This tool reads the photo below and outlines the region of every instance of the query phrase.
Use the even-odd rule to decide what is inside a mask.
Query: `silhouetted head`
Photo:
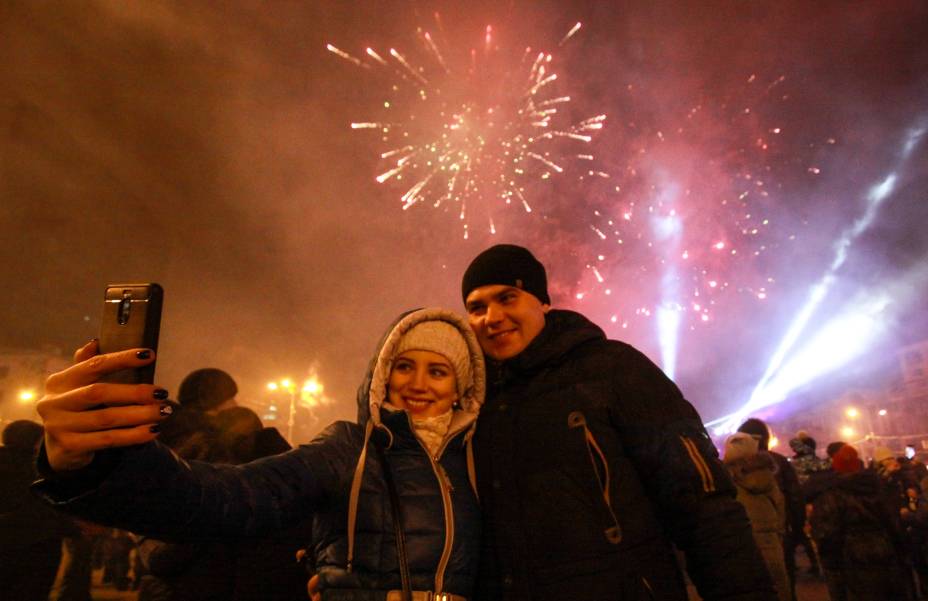
[[[28,420],[19,420],[11,422],[3,431],[2,436],[3,445],[12,449],[28,452],[34,452],[43,436],[44,432],[43,426],[35,422]]]

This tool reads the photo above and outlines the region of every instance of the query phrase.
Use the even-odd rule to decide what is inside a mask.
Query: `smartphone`
[[[99,341],[99,353],[107,353],[134,348],[147,348],[157,352],[163,297],[163,288],[157,283],[145,283],[143,284],[111,284],[106,287]],[[155,362],[142,367],[124,370],[109,374],[101,380],[108,382],[133,384],[154,382]]]

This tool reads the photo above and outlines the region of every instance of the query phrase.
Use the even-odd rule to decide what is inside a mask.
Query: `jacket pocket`
[[[609,543],[616,544],[621,543],[622,535],[621,527],[613,509],[611,499],[611,476],[607,459],[596,439],[588,427],[585,416],[579,411],[573,411],[568,416],[568,428],[580,430],[583,434],[592,470],[595,477],[606,509],[613,524],[604,530],[604,534]]]

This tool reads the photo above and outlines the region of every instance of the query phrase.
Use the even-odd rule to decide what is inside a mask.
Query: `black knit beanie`
[[[753,435],[758,439],[760,450],[768,450],[770,434],[767,424],[761,420],[756,418],[749,418],[738,428],[738,432],[741,432]]]
[[[224,402],[234,397],[238,391],[236,383],[230,375],[222,370],[214,368],[204,368],[192,372],[185,377],[180,386],[178,394],[178,400],[183,407],[193,408],[202,411],[208,411],[220,405]]]
[[[544,304],[551,304],[547,289],[547,280],[544,266],[525,248],[515,245],[501,244],[490,247],[478,255],[469,265],[462,279],[462,296],[465,302],[470,292],[479,287],[489,285],[503,285],[516,287],[532,294]]]

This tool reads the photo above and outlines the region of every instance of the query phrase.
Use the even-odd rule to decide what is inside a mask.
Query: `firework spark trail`
[[[327,44],[327,50],[356,65],[363,68],[369,68],[369,66],[365,64],[359,59],[339,49],[331,44]]]
[[[717,431],[721,433],[733,432],[744,418],[752,412],[781,400],[767,389],[769,383],[780,369],[814,314],[826,297],[831,288],[837,280],[838,270],[846,263],[849,248],[858,237],[871,227],[883,205],[891,196],[894,190],[898,172],[903,168],[912,152],[920,142],[927,130],[923,125],[910,129],[902,146],[902,151],[895,169],[880,182],[871,187],[866,198],[867,204],[863,215],[844,231],[835,245],[835,256],[822,278],[813,286],[806,303],[793,321],[770,362],[764,374],[754,389],[747,403],[736,412],[709,422],[707,426],[718,426]]]
[[[580,22],[577,22],[562,39],[557,46],[563,46],[582,26]]]
[[[775,225],[777,197],[770,194],[782,188],[775,175],[802,157],[789,156],[789,163],[782,160],[787,140],[795,147],[794,137],[804,134],[798,130],[786,132],[780,123],[762,123],[768,114],[781,114],[780,107],[792,97],[789,90],[773,93],[788,82],[787,75],[760,75],[745,77],[737,95],[716,106],[691,105],[676,121],[663,121],[647,124],[627,123],[633,138],[625,154],[628,158],[623,171],[608,173],[589,168],[588,177],[614,181],[613,192],[605,189],[593,212],[595,231],[604,232],[613,246],[601,268],[605,283],[591,278],[578,284],[590,312],[605,311],[614,318],[618,312],[647,319],[662,305],[662,295],[656,289],[645,303],[650,304],[652,312],[634,310],[644,303],[626,296],[611,297],[610,281],[636,262],[641,273],[663,272],[671,262],[644,217],[661,214],[666,208],[655,191],[661,189],[662,172],[672,173],[686,188],[679,207],[687,226],[676,267],[680,286],[679,310],[694,317],[687,325],[693,331],[698,324],[711,325],[713,314],[734,302],[734,293],[763,301],[777,281],[769,272],[771,260],[759,258],[797,240],[796,232],[781,227],[792,221],[785,218]],[[830,136],[825,143],[810,137],[804,146],[816,152],[837,142]],[[717,114],[725,117],[723,136],[709,138],[704,133],[719,132]],[[693,169],[691,159],[694,155],[705,159],[699,169]],[[802,169],[804,177],[821,173],[820,168],[806,170],[808,163]],[[637,89],[631,82],[626,88],[630,93]],[[795,225],[809,226],[804,219]],[[579,136],[593,133],[574,131]]]
[[[479,201],[491,234],[498,231],[490,200],[497,199],[508,205],[515,199],[528,214],[534,211],[527,198],[529,186],[551,179],[552,175],[576,172],[579,180],[586,175],[608,178],[606,171],[576,166],[577,161],[595,161],[591,153],[578,153],[560,145],[575,143],[589,144],[603,127],[607,115],[602,114],[571,124],[560,124],[560,109],[572,100],[570,95],[552,93],[559,80],[552,54],[525,49],[519,62],[524,72],[506,67],[506,57],[498,50],[492,26],[485,27],[480,61],[474,48],[462,60],[421,27],[416,32],[424,62],[416,54],[391,48],[385,56],[368,47],[365,52],[368,63],[328,43],[327,50],[350,63],[377,72],[386,79],[384,107],[393,118],[351,123],[352,129],[378,130],[388,148],[378,154],[389,164],[375,179],[378,183],[412,181],[401,196],[403,210],[428,199],[434,208],[452,200],[460,205],[459,216],[467,238],[469,205]],[[575,24],[558,44],[563,45],[581,29],[581,23]],[[505,85],[522,80],[526,83]]]

